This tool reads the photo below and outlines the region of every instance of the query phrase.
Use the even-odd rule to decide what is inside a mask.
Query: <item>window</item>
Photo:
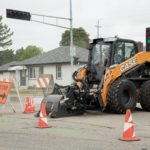
[[[95,65],[104,65],[105,59],[108,59],[110,54],[110,45],[102,42],[101,42],[97,44],[96,44],[93,50],[92,60],[92,64]]]
[[[120,64],[123,60],[122,61],[123,57],[124,43],[122,42],[117,42],[116,45],[115,53],[114,58],[114,63],[116,64]]]
[[[39,77],[42,73],[43,75],[44,70],[43,72],[43,66],[40,66],[39,69]]]
[[[39,78],[42,73],[43,75],[43,66],[39,66],[41,67],[30,67],[29,70],[29,77],[30,79]]]
[[[56,79],[62,79],[62,78],[61,65],[57,65],[56,68]]]
[[[135,47],[134,43],[130,42],[117,42],[116,45],[115,53],[114,58],[114,62],[115,64],[119,64],[134,56],[135,55],[137,51]]]
[[[135,49],[135,47],[133,43],[125,43],[125,60],[126,60],[134,56],[136,52]]]
[[[34,67],[30,67],[29,70],[29,78],[35,78],[35,68]]]

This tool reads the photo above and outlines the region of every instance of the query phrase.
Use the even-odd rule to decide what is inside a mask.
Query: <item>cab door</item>
[[[114,47],[113,63],[114,64],[119,64],[127,60],[132,57],[137,53],[138,53],[138,50],[135,42],[134,41],[126,40],[119,40],[115,42]]]

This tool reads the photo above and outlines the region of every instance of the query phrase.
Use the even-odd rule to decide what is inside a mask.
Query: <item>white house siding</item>
[[[36,78],[30,78],[29,75],[30,77],[29,73],[29,69],[28,67],[27,74],[27,82],[28,86],[35,86],[37,81],[36,79],[39,78],[40,74],[39,76],[39,67],[33,67],[35,68],[35,72]],[[46,75],[51,74],[55,74],[55,65],[44,65],[43,68],[43,74],[48,74]]]
[[[54,82],[60,85],[70,85],[72,80],[72,78],[70,64],[58,64],[61,65],[61,72],[62,78],[60,79],[56,79],[56,64],[52,64],[50,65],[44,65],[43,68],[43,74],[52,74],[54,79]],[[18,86],[19,87],[25,89],[23,88],[28,88],[30,86],[34,86],[36,83],[36,78],[29,78],[29,67],[26,72],[26,86],[21,86],[20,83],[21,81],[20,76],[20,70],[18,70],[11,72],[10,71],[6,72],[0,73],[0,77],[1,79],[4,78],[11,78],[15,79],[16,82]],[[39,67],[35,67],[35,72],[37,79],[39,76]],[[74,71],[78,69],[81,65],[77,65],[75,66],[74,67]]]
[[[36,79],[39,78],[39,67],[32,67],[35,68],[35,74],[36,78],[30,78],[29,68],[31,67],[29,67],[26,72],[26,82],[27,80],[26,84],[27,82],[27,87],[31,86],[31,87],[36,85]]]
[[[62,71],[62,79],[56,79],[56,76],[55,78],[55,82],[58,84],[63,85],[67,85],[71,84],[71,77],[72,77],[71,73],[71,69],[69,64],[66,64],[62,65],[62,69],[61,67]]]
[[[71,72],[70,65],[68,64],[61,64],[63,65],[59,64],[60,65],[61,65],[62,78],[60,79],[56,79],[56,65],[50,65],[44,66],[44,74],[53,74],[54,82],[61,85],[67,85],[71,83]]]
[[[16,70],[16,72],[14,76],[14,78],[19,88],[20,86],[20,71],[18,70]]]
[[[10,72],[3,72],[3,77],[1,78],[10,78]]]
[[[56,79],[56,65],[50,65],[44,66],[44,73],[47,74],[53,74],[54,80],[54,82],[60,85],[66,86],[64,85],[70,85],[72,81],[72,76],[70,64],[62,64],[61,67],[62,74],[62,78],[60,79]],[[82,66],[83,65],[77,65],[75,66],[74,67],[74,71],[78,69],[78,68]]]
[[[62,78],[60,79],[56,79],[56,64],[52,64],[48,65],[44,65],[43,68],[43,74],[49,75],[47,74],[52,74],[54,79],[54,82],[60,85],[66,86],[64,85],[70,85],[72,80],[72,76],[71,71],[70,64],[59,64],[57,65],[61,65],[61,70]],[[29,80],[27,75],[27,85],[30,86],[34,86],[36,83],[36,78],[31,79],[30,77]],[[83,65],[76,65],[75,67],[74,65],[74,70],[76,70],[81,66]],[[38,70],[36,66],[36,74],[38,77]],[[28,75],[29,70],[29,68],[27,73]]]
[[[0,73],[0,79],[6,78],[10,78],[15,80],[18,87],[20,87],[20,71],[18,70],[11,72],[10,71],[6,72]],[[26,86],[25,88],[27,88]]]
[[[3,75],[3,73],[0,73],[0,79]]]
[[[36,79],[28,79],[27,83],[29,88],[30,85],[32,87],[33,85],[34,87],[36,83]]]
[[[3,73],[0,73],[0,79],[3,78]]]
[[[5,79],[10,78],[11,78],[15,79],[16,77],[16,73],[14,72],[2,72],[4,73],[0,73],[0,79],[7,78]]]

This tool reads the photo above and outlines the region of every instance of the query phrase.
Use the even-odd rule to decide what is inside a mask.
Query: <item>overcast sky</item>
[[[89,34],[91,40],[97,36],[96,26],[98,19],[102,28],[100,28],[100,35],[103,37],[108,37],[112,36],[117,35],[122,38],[127,38],[132,39],[137,41],[141,41],[145,43],[145,28],[150,26],[150,0],[72,0],[73,14],[73,27],[83,27]],[[28,11],[32,13],[63,17],[69,17],[69,0],[9,0],[0,0],[0,15],[4,16],[3,22],[9,26],[14,33],[12,37],[13,41],[11,48],[15,50],[30,45],[35,45],[42,48],[46,51],[53,49],[59,46],[59,43],[61,39],[61,34],[66,30],[59,28],[55,27],[37,23],[30,21],[26,21],[11,19],[6,18],[6,8],[19,10]],[[50,23],[57,23],[58,25],[69,26],[69,21],[62,21],[54,19],[46,19]],[[42,18],[38,18],[32,17],[35,19],[42,20]]]

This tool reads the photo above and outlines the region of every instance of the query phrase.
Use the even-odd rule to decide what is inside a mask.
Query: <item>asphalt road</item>
[[[119,137],[122,137],[124,121],[125,115],[118,115],[106,113],[102,113],[98,111],[90,111],[81,116],[69,117],[54,119],[48,119],[49,124],[53,128],[48,128],[40,129],[35,127],[38,123],[38,118],[35,118],[33,113],[31,114],[23,114],[19,102],[16,100],[12,100],[11,103],[15,109],[17,113],[14,113],[8,101],[5,105],[0,105],[0,150],[62,150],[150,150],[150,113],[138,110],[132,113],[136,137],[140,138],[142,141],[126,142],[118,140]],[[39,98],[35,98],[36,110],[38,110],[40,102],[42,98],[38,97]],[[25,96],[24,98],[23,103],[23,107],[25,103]]]

